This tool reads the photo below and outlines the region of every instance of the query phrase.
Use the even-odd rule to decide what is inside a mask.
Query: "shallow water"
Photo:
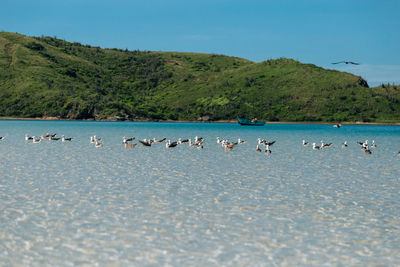
[[[346,265],[367,265],[394,266],[400,264],[400,158],[397,154],[400,149],[400,126],[344,126],[338,129],[328,125],[267,125],[263,127],[246,127],[233,124],[50,121],[22,121],[0,120],[0,136],[7,135],[0,143],[0,261],[5,265],[120,265],[153,266],[159,264],[176,266],[265,265]],[[122,143],[122,136],[134,136],[138,139],[167,137],[173,141],[198,136],[205,137],[204,150],[199,150],[186,144],[166,150],[164,142],[147,148],[139,144],[133,149],[125,149]],[[48,132],[75,138],[72,142],[46,141],[36,144],[24,141],[24,134],[40,136]],[[240,138],[248,141],[227,153],[216,141],[216,136],[234,141]],[[275,141],[271,155],[255,152],[258,137]],[[334,143],[331,148],[316,151],[301,145],[302,139],[319,144],[321,140]],[[374,140],[377,144],[371,155],[366,155],[355,141]],[[96,148],[88,140],[93,134],[104,138],[104,147]],[[349,145],[345,150],[340,146],[346,139]]]

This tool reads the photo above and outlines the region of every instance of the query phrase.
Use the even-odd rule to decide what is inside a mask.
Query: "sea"
[[[362,125],[344,125],[338,129],[328,124],[267,124],[261,127],[243,126],[233,123],[116,122],[71,121],[0,120],[0,135],[5,137],[0,143],[0,266],[284,266],[400,266],[400,126]],[[183,143],[168,149],[164,142],[147,147],[137,141],[142,139],[163,138],[173,141],[188,139],[195,140],[196,136],[204,140],[202,149]],[[40,137],[48,133],[73,138],[69,143],[58,140],[43,140],[39,143],[24,140],[25,135]],[[256,152],[258,138],[273,142],[270,155],[264,152],[265,146],[260,144],[261,152]],[[230,142],[245,141],[226,152],[216,137]],[[358,143],[373,139],[377,147],[370,147],[372,154],[366,154]],[[126,149],[122,141],[124,137],[135,137],[136,147]],[[320,145],[322,141],[333,145],[319,150],[312,150],[312,143]],[[96,147],[89,139],[95,135],[102,140],[103,147]],[[309,146],[302,146],[302,140],[309,142]],[[341,147],[345,140],[349,146]]]

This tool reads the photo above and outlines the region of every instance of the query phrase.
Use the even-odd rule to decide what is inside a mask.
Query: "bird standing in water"
[[[258,144],[256,147],[256,152],[261,152],[261,149]]]

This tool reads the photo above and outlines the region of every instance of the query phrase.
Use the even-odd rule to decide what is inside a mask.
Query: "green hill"
[[[0,32],[0,117],[56,117],[70,119],[111,119],[192,120],[227,120],[234,119],[239,115],[273,121],[341,121],[396,122],[400,121],[400,90],[395,86],[383,86],[370,88],[362,78],[348,73],[324,69],[311,64],[303,64],[297,61],[284,58],[257,63],[244,59],[220,55],[170,52],[154,52],[107,49],[74,43],[50,37],[29,37],[14,33]]]

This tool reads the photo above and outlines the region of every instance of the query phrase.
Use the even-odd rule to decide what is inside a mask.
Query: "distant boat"
[[[264,126],[265,124],[265,122],[263,121],[259,121],[256,119],[251,120],[246,118],[242,118],[238,117],[237,119],[239,124],[241,125],[252,126]]]

